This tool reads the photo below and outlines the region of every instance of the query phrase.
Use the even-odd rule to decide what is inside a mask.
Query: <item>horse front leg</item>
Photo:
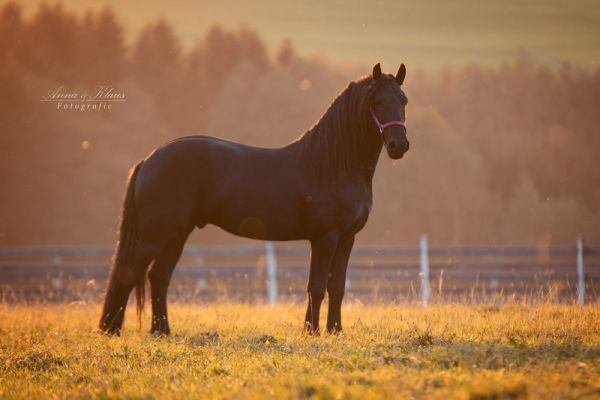
[[[341,306],[345,291],[346,275],[347,268],[350,255],[354,242],[354,234],[340,239],[331,266],[331,273],[329,277],[327,288],[329,303],[327,321],[327,331],[330,333],[338,333],[342,331],[341,314]]]
[[[326,291],[329,272],[334,253],[338,243],[339,235],[337,232],[330,232],[315,240],[311,240],[311,255],[309,280],[307,289],[308,295],[308,303],[305,320],[305,329],[307,333],[317,335],[319,334],[319,325],[320,307]]]

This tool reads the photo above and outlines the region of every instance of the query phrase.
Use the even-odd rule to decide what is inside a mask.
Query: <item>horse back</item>
[[[214,224],[235,234],[262,239],[292,239],[301,238],[303,232],[301,219],[303,204],[306,200],[306,179],[298,165],[291,148],[270,149],[254,147],[205,136],[184,137],[170,142],[154,151],[144,161],[136,182],[135,194],[141,219],[146,219],[147,226],[162,226],[170,224],[180,226]]]

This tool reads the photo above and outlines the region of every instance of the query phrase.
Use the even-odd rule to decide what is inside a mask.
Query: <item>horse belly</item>
[[[302,231],[297,209],[293,205],[278,203],[264,199],[250,198],[239,195],[229,200],[225,200],[207,217],[207,222],[216,225],[233,234],[244,237],[263,240],[289,240],[302,239]]]
[[[203,215],[207,223],[215,225],[235,235],[256,239],[267,240],[294,240],[303,238],[298,198],[298,189],[295,184],[296,180],[275,175],[272,171],[245,171],[235,178],[223,178],[218,182],[214,182],[211,202],[205,205]]]

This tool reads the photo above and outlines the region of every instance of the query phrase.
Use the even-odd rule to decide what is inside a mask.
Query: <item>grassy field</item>
[[[306,337],[301,332],[302,307],[297,305],[278,306],[227,304],[200,306],[176,304],[171,309],[173,336],[166,338],[156,338],[137,331],[132,312],[129,316],[124,334],[121,338],[101,336],[93,331],[99,312],[98,304],[44,305],[0,305],[0,398],[230,398],[440,398],[498,399],[503,398],[600,398],[600,310],[597,306],[525,305],[478,306],[456,305],[434,306],[426,309],[418,306],[366,305],[351,303],[344,306],[345,330],[342,336]]]

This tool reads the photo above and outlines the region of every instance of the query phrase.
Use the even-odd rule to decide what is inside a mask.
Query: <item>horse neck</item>
[[[361,128],[356,142],[343,140],[340,147],[344,147],[344,151],[351,155],[349,168],[349,172],[364,176],[370,181],[373,177],[383,145],[381,136],[367,108],[363,108],[352,114],[346,116],[345,126],[357,126]]]
[[[344,176],[348,176],[352,179],[359,177],[371,182],[383,144],[377,129],[366,110],[358,110],[353,113],[347,113],[341,118],[327,120],[325,116],[295,143],[298,147],[300,159],[305,161],[306,167],[312,170],[313,174],[330,183],[334,183]],[[326,114],[332,112],[339,112],[338,106],[334,102]],[[346,127],[360,127],[359,131],[345,132]],[[361,136],[357,137],[349,137],[350,133]]]
[[[370,143],[366,147],[364,154],[364,158],[360,167],[367,171],[367,176],[369,181],[373,179],[375,171],[383,145],[383,141],[377,136],[371,132],[369,132]]]

